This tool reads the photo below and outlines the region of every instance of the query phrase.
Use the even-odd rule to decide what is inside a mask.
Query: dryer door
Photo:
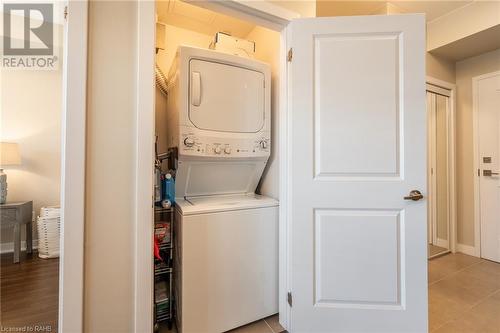
[[[195,127],[205,130],[229,132],[250,133],[258,132],[264,126],[265,108],[265,77],[263,73],[227,64],[223,64],[204,60],[190,59],[189,106],[189,119]]]

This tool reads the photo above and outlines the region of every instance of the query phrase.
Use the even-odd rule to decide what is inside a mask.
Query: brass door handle
[[[404,197],[404,200],[410,200],[417,201],[423,199],[424,197],[420,191],[416,190],[412,190],[409,195]]]

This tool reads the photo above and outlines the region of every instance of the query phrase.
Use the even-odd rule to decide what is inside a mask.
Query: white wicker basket
[[[55,258],[59,257],[60,222],[60,207],[42,207],[40,210],[40,214],[37,219],[38,241],[38,254],[40,258]]]

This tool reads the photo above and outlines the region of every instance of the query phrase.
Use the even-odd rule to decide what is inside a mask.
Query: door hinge
[[[68,13],[68,6],[65,6],[64,9],[64,19],[67,19]]]
[[[290,307],[292,307],[292,293],[290,292],[288,292],[287,297],[287,301]]]
[[[293,55],[293,50],[294,49],[290,48],[287,54],[287,61],[290,62],[292,61]]]

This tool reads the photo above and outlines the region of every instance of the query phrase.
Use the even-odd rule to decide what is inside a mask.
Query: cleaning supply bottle
[[[164,183],[163,189],[164,191],[163,196],[163,200],[169,200],[172,206],[174,204],[175,200],[175,182],[171,174],[167,173],[165,176],[163,183]]]
[[[161,171],[160,169],[155,167],[155,171],[154,188],[154,201],[156,206],[160,206],[161,205],[162,197],[161,189],[163,180],[162,179]]]

